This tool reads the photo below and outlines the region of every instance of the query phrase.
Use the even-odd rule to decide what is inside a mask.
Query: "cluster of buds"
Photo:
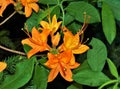
[[[62,27],[60,26],[62,22],[62,21],[57,22],[57,19],[55,14],[52,18],[52,22],[49,17],[48,22],[44,21],[41,21],[40,23],[41,27],[37,28],[33,27],[32,29],[31,36],[28,31],[27,29],[26,32],[29,37],[23,40],[22,41],[23,46],[25,44],[29,45],[31,48],[31,49],[27,54],[28,58],[29,58],[39,52],[42,52],[47,51],[47,56],[48,60],[47,61],[44,65],[50,69],[51,69],[48,78],[48,82],[50,82],[54,80],[58,74],[58,73],[67,81],[73,81],[72,77],[72,73],[71,69],[75,69],[76,68],[80,65],[75,59],[75,54],[81,54],[87,51],[89,48],[88,46],[81,42],[81,40],[80,36],[83,34],[86,27],[86,23],[84,23],[82,29],[74,35],[68,28],[64,26]],[[62,30],[64,36],[62,38],[58,29]],[[52,42],[48,42],[48,37],[49,39],[50,37],[49,41],[51,41]],[[52,44],[49,44],[50,43]]]

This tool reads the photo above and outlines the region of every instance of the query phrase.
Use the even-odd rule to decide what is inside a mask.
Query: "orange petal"
[[[60,68],[60,73],[62,77],[66,80],[70,82],[73,81],[72,76],[72,72],[69,67],[65,66],[63,67],[65,68]]]
[[[67,50],[63,52],[59,55],[61,62],[64,62],[65,64],[69,63],[72,57],[72,51],[71,50]]]
[[[73,53],[70,61],[70,65],[74,65],[75,63],[75,55],[74,57]]]
[[[32,47],[33,48],[37,45],[30,41],[31,38],[28,38],[21,41],[23,42],[21,42],[23,45],[26,44]]]
[[[47,28],[48,30],[49,26],[48,22],[44,21],[40,21],[40,25],[44,28],[46,29]]]
[[[41,50],[38,48],[34,48],[30,50],[27,54],[28,58],[29,58],[33,55],[39,52]]]
[[[25,0],[29,3],[38,2],[38,0]]]
[[[74,36],[70,30],[69,32],[69,28],[68,30],[65,26],[62,30],[63,30],[64,34],[64,40],[63,38],[65,47],[71,49],[76,47],[77,45],[78,47],[79,41],[79,34],[77,34]]]
[[[4,62],[0,62],[0,72],[2,72],[7,66],[8,65]]]
[[[48,82],[51,82],[55,79],[59,72],[60,66],[58,64],[58,66],[50,71],[48,78]]]
[[[30,16],[32,12],[32,8],[27,5],[25,7],[25,16],[28,17]]]
[[[52,40],[52,44],[55,48],[57,46],[60,40],[60,35],[58,31],[56,35],[51,35]]]
[[[79,47],[71,51],[75,54],[81,54],[85,52],[90,48],[86,45],[81,44]]]
[[[39,10],[39,5],[35,3],[31,3],[27,5],[29,5],[29,7],[30,7],[36,12],[40,11]]]
[[[69,65],[70,70],[71,69],[74,69],[78,67],[79,65],[80,67],[80,64],[76,62],[75,61],[74,65]]]

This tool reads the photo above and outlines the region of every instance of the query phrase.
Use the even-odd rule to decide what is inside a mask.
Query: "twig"
[[[21,55],[26,56],[27,56],[27,54],[23,52],[10,49],[1,45],[0,44],[0,49],[2,49],[9,52]],[[35,55],[38,57],[42,57],[47,56],[45,54],[41,54],[39,55]]]
[[[24,55],[27,55],[23,52],[18,51],[7,48],[1,45],[0,44],[0,49],[2,49],[6,51],[11,52],[17,54],[26,56]]]
[[[6,22],[15,14],[16,14],[16,11],[15,11],[4,20],[0,23],[0,26],[4,24]]]

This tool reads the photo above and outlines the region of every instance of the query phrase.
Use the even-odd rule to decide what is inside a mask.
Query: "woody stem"
[[[15,14],[16,14],[16,11],[15,11],[4,20],[0,23],[0,26],[4,24],[6,22]]]
[[[5,47],[1,45],[0,44],[0,49],[2,49],[9,52],[21,55],[27,55],[23,52],[22,52],[10,49]]]

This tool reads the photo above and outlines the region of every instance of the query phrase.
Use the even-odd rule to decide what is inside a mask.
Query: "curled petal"
[[[64,67],[62,68],[60,68],[60,73],[63,78],[67,81],[72,82],[73,81],[72,76],[72,72],[69,67],[64,65]]]
[[[29,3],[29,7],[30,7],[36,12],[40,11],[39,10],[39,5],[35,3],[31,3],[30,5]]]
[[[60,66],[56,66],[58,67],[52,69],[49,74],[48,78],[48,82],[51,82],[55,79],[59,72]]]
[[[87,51],[89,48],[87,45],[81,45],[83,44],[79,45],[80,46],[76,49],[75,49],[71,51],[75,54],[81,54]]]
[[[76,62],[75,61],[74,65],[69,65],[70,70],[71,69],[74,69],[78,67],[79,65],[80,67],[80,64]]]
[[[28,58],[29,58],[33,55],[39,52],[41,50],[38,48],[33,48],[35,49],[31,49],[27,54]]]
[[[58,31],[56,35],[52,35],[51,37],[52,39],[52,43],[55,48],[58,44],[60,40],[60,33],[59,35]]]
[[[25,7],[25,16],[28,17],[30,16],[32,12],[32,8],[27,5]]]

